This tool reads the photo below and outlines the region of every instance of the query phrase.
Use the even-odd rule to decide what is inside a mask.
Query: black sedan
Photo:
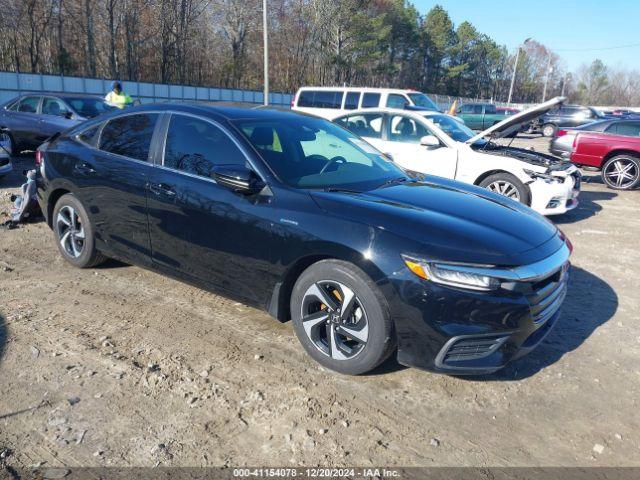
[[[51,136],[97,115],[114,110],[114,107],[106,103],[102,97],[88,95],[58,94],[25,94],[11,100],[0,106],[0,129],[4,128],[9,136],[9,144],[7,148],[12,154],[16,154],[23,150],[36,148],[44,141]]]
[[[538,130],[546,137],[552,137],[558,129],[565,128],[571,128],[607,118],[607,117],[592,107],[587,107],[571,105],[563,105],[555,109],[550,111],[542,116],[537,120],[536,124],[531,127],[534,130]]]
[[[262,308],[282,321],[293,319],[294,330],[306,351],[322,365],[343,373],[358,374],[372,370],[395,351],[399,363],[454,374],[489,373],[536,347],[556,323],[567,288],[570,245],[557,228],[526,206],[484,189],[438,178],[415,181],[363,140],[327,121],[289,112],[178,104],[165,104],[140,107],[90,121],[45,143],[36,154],[40,166],[39,199],[62,256],[75,267],[93,267],[109,257],[153,269]]]

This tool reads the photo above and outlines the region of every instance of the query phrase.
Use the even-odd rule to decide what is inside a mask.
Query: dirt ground
[[[326,371],[313,362],[298,344],[290,323],[280,324],[265,313],[143,269],[114,262],[93,270],[76,270],[62,260],[45,223],[25,225],[16,230],[0,229],[0,461],[20,469],[34,466],[281,466],[285,465],[360,466],[640,466],[640,252],[640,191],[616,192],[605,188],[597,174],[587,172],[579,209],[555,220],[575,244],[572,284],[558,326],[537,350],[493,377],[457,378],[404,368],[391,361],[369,376],[347,377]],[[34,161],[27,157],[16,160],[14,175],[0,180],[0,211],[8,211],[10,195],[21,182],[21,171]],[[546,150],[547,142],[541,139],[518,139],[516,143]]]

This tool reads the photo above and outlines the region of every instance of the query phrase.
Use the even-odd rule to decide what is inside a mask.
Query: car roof
[[[320,119],[319,117],[289,110],[284,111],[279,109],[271,108],[256,108],[256,104],[250,107],[242,105],[223,102],[195,102],[172,101],[166,102],[146,104],[141,106],[137,106],[117,111],[113,116],[123,113],[128,114],[136,112],[153,111],[175,111],[202,115],[205,116],[223,118],[227,120],[250,119],[263,119],[267,120],[278,119],[283,119],[304,116],[315,119]]]
[[[330,87],[324,86],[322,87],[306,86],[298,88],[298,92],[309,90],[328,91],[355,91],[369,93],[423,93],[419,91],[412,89],[401,89],[385,88],[363,87],[342,87],[338,86]]]
[[[343,117],[361,114],[374,113],[382,113],[401,114],[410,116],[425,117],[439,115],[447,115],[446,113],[429,110],[411,110],[394,108],[384,107],[380,107],[376,108],[371,108],[352,110],[347,111],[333,117],[334,120]]]

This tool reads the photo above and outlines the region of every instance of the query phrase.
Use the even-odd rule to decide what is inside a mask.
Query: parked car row
[[[317,109],[332,120],[290,112],[189,104],[157,104],[97,115],[47,139],[36,151],[39,202],[62,257],[80,269],[95,266],[109,257],[151,268],[262,308],[281,321],[291,319],[302,346],[320,365],[347,374],[367,373],[393,354],[401,364],[452,374],[481,374],[493,372],[535,348],[554,326],[567,290],[571,244],[558,228],[534,211],[547,215],[563,213],[577,206],[581,176],[577,167],[569,161],[523,149],[497,145],[493,140],[508,136],[564,101],[559,97],[523,112],[513,112],[477,134],[454,117],[416,104],[412,91],[368,91],[364,89],[308,89],[309,95],[296,94],[295,108]],[[633,167],[617,156],[608,172],[624,179]],[[594,137],[573,152],[588,162]],[[20,108],[22,98],[5,109],[9,117]],[[415,104],[394,103],[393,95],[404,95]],[[16,129],[13,125],[5,135],[15,145]],[[39,99],[34,113],[43,115],[44,96]],[[370,92],[379,95],[376,106],[367,96]]]
[[[552,156],[513,147],[500,146],[490,140],[509,135],[537,116],[561,102],[563,98],[556,98],[528,111],[506,117],[502,116],[502,121],[477,134],[464,125],[445,114],[424,111],[416,112],[394,109],[359,110],[336,118],[335,122],[360,136],[410,173],[428,174],[456,180],[486,188],[518,201],[545,215],[555,215],[565,213],[577,206],[581,175],[578,168],[569,162],[558,159]]]

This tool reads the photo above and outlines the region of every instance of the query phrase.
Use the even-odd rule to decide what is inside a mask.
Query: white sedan
[[[508,117],[503,121],[480,133],[476,134],[452,116],[436,112],[389,109],[370,109],[354,111],[336,118],[334,122],[360,136],[405,169],[411,172],[440,176],[484,187],[525,204],[545,215],[553,215],[565,213],[578,205],[581,175],[579,169],[571,163],[546,154],[514,147],[497,145],[492,139],[508,136],[520,130],[521,126],[562,102],[564,98],[558,97],[533,108]]]

